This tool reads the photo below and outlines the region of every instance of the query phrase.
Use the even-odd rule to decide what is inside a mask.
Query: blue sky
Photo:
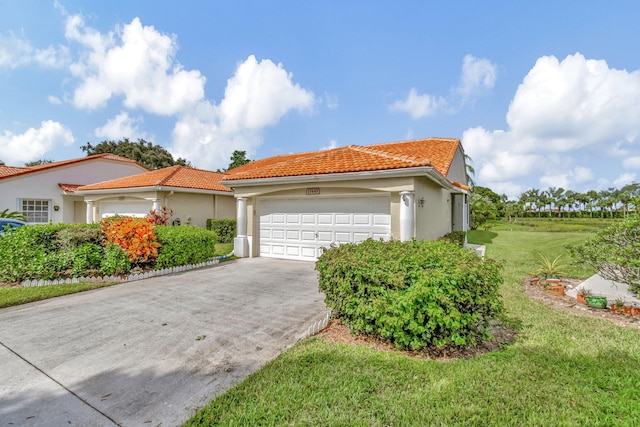
[[[163,146],[201,169],[225,168],[234,149],[246,150],[250,159],[354,144],[363,145],[437,136],[460,138],[476,170],[475,182],[514,198],[529,188],[561,187],[578,191],[619,187],[637,180],[640,169],[640,4],[631,1],[443,2],[421,1],[310,1],[119,1],[102,2],[21,0],[0,2],[0,159],[11,166],[42,158],[58,160],[84,156],[79,146],[109,139],[142,138]]]

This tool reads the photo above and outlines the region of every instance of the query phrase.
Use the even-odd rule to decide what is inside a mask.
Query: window
[[[27,222],[32,223],[48,223],[50,219],[50,200],[25,199],[21,199],[20,204],[20,210],[25,217]]]

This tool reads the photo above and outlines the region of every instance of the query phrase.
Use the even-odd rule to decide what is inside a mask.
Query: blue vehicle
[[[14,219],[4,218],[0,218],[0,235],[3,235],[6,231],[11,230],[27,225],[27,223],[23,221]]]

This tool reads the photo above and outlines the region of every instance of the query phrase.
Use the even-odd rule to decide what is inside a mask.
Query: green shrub
[[[47,279],[56,277],[56,271],[63,262],[58,252],[59,247],[55,234],[66,225],[35,225],[22,227],[0,237],[0,280],[6,282],[17,282],[29,279]]]
[[[233,243],[234,238],[236,234],[236,226],[237,222],[236,219],[207,219],[206,224],[207,229],[215,232],[218,237],[218,243]]]
[[[428,347],[457,346],[474,346],[478,339],[489,337],[489,322],[501,315],[502,305],[498,291],[501,280],[502,265],[494,260],[481,258],[471,251],[445,241],[387,242],[368,240],[360,244],[346,244],[325,250],[316,263],[316,269],[319,273],[319,286],[328,307],[354,332],[375,335],[391,341],[396,347],[416,350]]]
[[[439,240],[445,240],[458,245],[459,246],[464,246],[464,244],[466,240],[466,232],[464,231],[453,231],[441,237]]]
[[[109,243],[104,250],[104,257],[101,261],[100,266],[100,272],[105,275],[109,276],[129,273],[131,269],[131,264],[127,252],[121,248],[118,244]]]
[[[74,248],[68,251],[72,258],[72,262],[71,275],[74,277],[80,277],[92,273],[92,270],[98,270],[100,269],[104,254],[104,250],[100,245],[93,243],[85,243],[82,245]]]
[[[68,250],[79,247],[87,243],[101,244],[104,236],[100,228],[100,224],[72,224],[56,232],[56,239],[59,246],[64,249]]]
[[[217,241],[217,236],[215,232],[192,226],[157,226],[156,231],[159,243],[161,244],[155,267],[157,269],[167,268],[181,265],[196,264],[213,258]]]

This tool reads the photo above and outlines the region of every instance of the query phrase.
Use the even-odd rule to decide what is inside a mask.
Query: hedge
[[[219,243],[233,243],[234,238],[236,234],[237,223],[236,219],[207,219],[206,224],[206,229],[213,231],[217,234]]]
[[[206,261],[214,257],[217,236],[215,232],[192,226],[156,226],[156,233],[161,246],[158,252],[158,257],[156,258],[155,269],[162,269],[181,265],[196,264]]]
[[[474,346],[479,339],[488,338],[490,322],[502,314],[502,306],[498,289],[502,281],[502,264],[493,260],[480,258],[474,252],[447,241],[387,242],[368,240],[360,244],[346,244],[325,250],[316,263],[316,269],[319,273],[319,288],[325,295],[325,302],[335,317],[339,318],[356,333],[378,336],[393,343],[398,348],[416,350],[432,347],[455,346]]]

